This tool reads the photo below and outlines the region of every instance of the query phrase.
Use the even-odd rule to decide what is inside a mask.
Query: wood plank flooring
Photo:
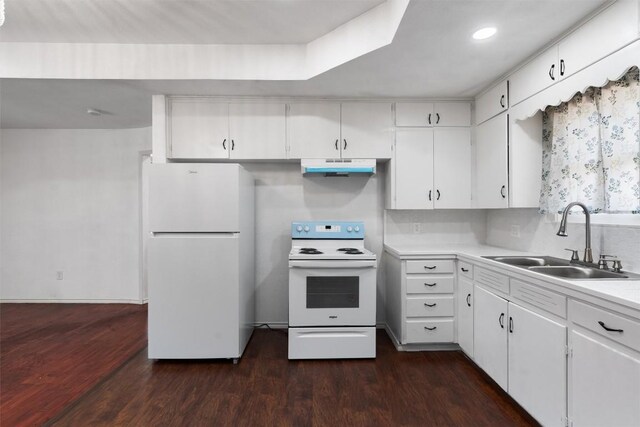
[[[140,352],[119,370],[50,423],[55,426],[100,425],[149,426],[154,425],[283,426],[527,426],[538,424],[459,352],[436,352],[398,353],[384,332],[378,331],[377,359],[371,360],[287,361],[287,338],[284,331],[256,330],[239,365],[225,361],[148,361],[145,351]]]
[[[239,365],[226,361],[149,361],[146,352],[146,307],[134,305],[36,304],[1,304],[0,309],[0,394],[0,426],[42,425],[71,426],[85,425],[100,426],[205,425],[232,426],[533,426],[537,423],[459,352],[397,352],[384,332],[378,331],[377,359],[371,360],[288,361],[286,331],[256,330]]]
[[[147,341],[146,330],[147,306],[126,304],[0,304],[0,426],[40,425],[61,412],[64,408],[84,394],[115,369],[146,346]]]

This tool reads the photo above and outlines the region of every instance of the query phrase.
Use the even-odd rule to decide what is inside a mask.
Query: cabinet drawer
[[[454,328],[453,323],[453,319],[435,319],[433,320],[408,320],[405,322],[406,334],[406,343],[438,343],[453,342],[453,334]]]
[[[470,279],[473,279],[473,265],[462,261],[458,261],[457,263],[458,267],[458,275],[466,277]]]
[[[640,351],[640,321],[631,320],[605,310],[582,303],[571,300],[569,302],[569,313],[571,321],[584,327],[596,333],[607,337],[619,343],[636,350]],[[622,330],[622,332],[616,331],[606,331],[605,326],[610,329]]]
[[[453,316],[454,314],[453,301],[453,296],[443,296],[435,297],[429,296],[417,297],[407,297],[406,304],[406,317],[438,317]]]
[[[509,294],[509,277],[483,268],[476,267],[474,274],[474,282],[478,283],[489,289],[500,292],[507,295]]]
[[[536,286],[532,286],[515,279],[510,279],[510,293],[513,298],[530,304],[541,309],[557,315],[566,319],[566,297],[543,289]]]
[[[406,263],[406,272],[411,274],[414,273],[453,273],[453,260],[407,260]]]
[[[413,275],[411,276],[407,276],[406,281],[406,290],[407,294],[438,293],[453,293],[454,278],[450,275],[446,276],[434,275]]]

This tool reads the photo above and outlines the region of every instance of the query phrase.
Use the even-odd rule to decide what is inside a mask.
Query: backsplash
[[[486,237],[487,213],[483,210],[385,210],[385,232],[384,241],[389,243],[424,244],[484,244]]]
[[[570,258],[570,253],[565,248],[579,249],[581,259],[585,245],[585,224],[569,223],[567,227],[568,237],[560,237],[556,235],[559,226],[558,222],[550,222],[545,215],[540,214],[537,209],[505,209],[487,211],[487,225],[486,244],[511,249],[550,255],[563,258]],[[592,225],[592,248],[594,260],[602,253],[616,256],[622,261],[623,269],[629,271],[640,272],[640,228],[636,227],[604,225]],[[512,226],[518,226],[520,237],[512,237]]]

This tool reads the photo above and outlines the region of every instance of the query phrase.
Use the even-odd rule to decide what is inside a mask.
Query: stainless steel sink
[[[627,279],[630,277],[623,273],[617,273],[610,271],[602,270],[595,268],[580,266],[543,266],[539,267],[529,267],[528,270],[552,276],[573,279]]]
[[[486,256],[483,258],[491,259],[502,263],[520,267],[549,266],[569,266],[569,261],[558,258],[547,256]]]
[[[564,259],[547,256],[482,256],[485,258],[516,267],[555,277],[576,280],[616,280],[614,279],[640,280],[640,274],[626,272],[618,273],[612,271],[599,269],[594,266],[576,264]]]

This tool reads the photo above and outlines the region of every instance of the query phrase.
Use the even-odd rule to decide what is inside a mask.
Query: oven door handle
[[[375,260],[318,260],[308,261],[302,260],[289,260],[289,268],[325,269],[342,269],[375,268],[377,264]]]

